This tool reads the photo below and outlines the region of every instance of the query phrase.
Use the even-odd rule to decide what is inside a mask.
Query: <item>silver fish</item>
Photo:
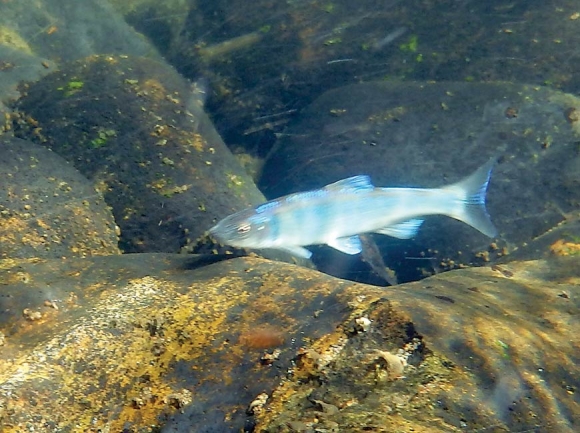
[[[358,235],[364,233],[378,233],[402,239],[409,239],[415,236],[423,222],[421,217],[429,215],[445,215],[466,223],[489,237],[495,237],[497,232],[485,208],[485,197],[492,169],[496,161],[494,157],[469,176],[459,182],[439,188],[382,188],[373,186],[368,176],[360,175],[347,178],[312,191],[291,194],[233,214],[223,219],[209,230],[215,239],[224,244],[236,247],[259,249],[266,248],[283,250],[300,257],[309,258],[312,253],[303,246],[318,244],[326,244],[347,254],[357,254],[361,252],[361,242]]]

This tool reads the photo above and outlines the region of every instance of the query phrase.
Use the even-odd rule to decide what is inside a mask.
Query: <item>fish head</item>
[[[233,214],[223,219],[210,229],[210,234],[219,242],[223,244],[241,248],[266,248],[272,245],[270,216],[258,213],[253,209],[248,209],[243,211]]]

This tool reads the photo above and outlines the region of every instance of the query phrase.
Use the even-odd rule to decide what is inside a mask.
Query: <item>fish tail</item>
[[[498,159],[494,157],[487,162],[470,175],[461,181],[444,188],[454,192],[460,202],[458,206],[454,206],[454,210],[448,215],[473,227],[482,233],[490,237],[496,237],[498,233],[490,218],[485,205],[486,194],[491,175],[492,170]]]

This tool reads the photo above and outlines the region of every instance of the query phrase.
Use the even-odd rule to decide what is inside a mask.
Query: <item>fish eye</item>
[[[250,233],[251,228],[250,224],[247,224],[247,223],[237,227],[237,233],[240,234],[247,234],[249,231]]]

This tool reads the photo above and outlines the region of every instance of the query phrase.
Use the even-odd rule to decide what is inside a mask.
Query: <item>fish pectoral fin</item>
[[[285,247],[278,247],[277,249],[288,252],[288,253],[297,257],[308,259],[312,256],[312,252],[305,248],[298,246],[287,246]]]
[[[326,244],[344,253],[351,255],[357,254],[362,251],[362,247],[360,239],[357,235],[348,237],[338,238],[328,242]]]
[[[415,236],[424,220],[420,219],[411,219],[406,221],[383,228],[375,231],[375,233],[382,234],[401,239],[409,239]]]

